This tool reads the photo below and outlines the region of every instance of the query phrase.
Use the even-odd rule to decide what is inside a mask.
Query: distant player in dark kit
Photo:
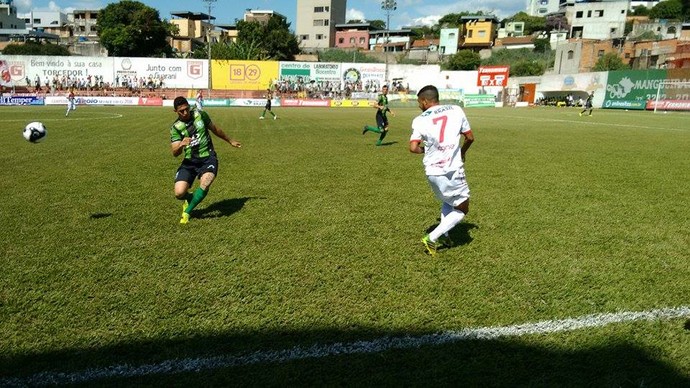
[[[270,88],[268,90],[267,88],[266,100],[266,104],[264,110],[259,118],[259,119],[263,120],[267,111],[272,115],[274,120],[278,119],[277,118],[277,115],[271,110],[271,106],[273,95],[273,93]]]
[[[585,109],[578,114],[581,116],[588,110],[589,110],[589,116],[592,116],[593,106],[592,100],[593,100],[594,93],[592,91],[588,96],[585,103]]]
[[[394,117],[396,115],[389,109],[387,96],[389,88],[385,84],[382,89],[382,93],[378,97],[376,104],[372,106],[377,109],[376,118],[377,125],[376,127],[365,125],[362,134],[364,135],[369,131],[381,134],[376,144],[378,146],[382,145],[382,141],[387,135],[389,124],[387,116],[387,113],[391,113]]]
[[[178,117],[170,129],[171,143],[171,149],[173,156],[183,155],[183,160],[175,175],[174,192],[177,199],[183,200],[181,224],[187,224],[192,210],[204,199],[218,172],[218,160],[212,141],[211,132],[234,147],[240,148],[242,144],[227,136],[223,131],[211,121],[208,113],[191,108],[186,98],[181,96],[174,99],[174,109]],[[198,176],[200,185],[193,194],[187,192]]]

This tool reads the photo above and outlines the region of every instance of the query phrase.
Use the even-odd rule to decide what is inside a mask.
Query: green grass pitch
[[[361,135],[362,125],[374,123],[374,109],[274,108],[279,120],[259,120],[260,108],[208,108],[213,121],[244,146],[239,150],[215,139],[220,162],[219,176],[186,227],[178,224],[182,204],[173,197],[173,175],[180,161],[170,154],[169,127],[175,118],[172,108],[81,107],[64,118],[64,107],[0,107],[0,199],[0,378],[23,378],[43,372],[76,372],[119,365],[150,365],[174,359],[210,357],[424,334],[467,328],[503,326],[603,313],[686,306],[690,303],[690,115],[597,110],[592,117],[578,117],[579,110],[562,108],[467,109],[476,140],[467,156],[466,169],[472,197],[469,216],[451,234],[458,245],[432,258],[425,255],[419,239],[438,222],[439,208],[423,175],[421,156],[408,153],[409,126],[418,109],[398,108],[384,146],[375,147],[376,134]],[[386,385],[677,386],[690,384],[690,335],[681,319],[617,324],[582,330],[485,341],[478,340],[367,354],[351,354],[178,373],[90,381],[95,385]],[[20,136],[24,124],[36,120],[44,122],[49,134],[41,144],[30,144]]]

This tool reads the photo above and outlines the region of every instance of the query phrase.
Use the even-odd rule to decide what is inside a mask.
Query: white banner
[[[89,75],[93,78],[94,76],[103,77],[103,82],[112,82],[113,66],[113,58],[101,57],[72,57],[50,56],[2,56],[2,58],[8,64],[12,81],[15,85],[22,86],[27,86],[27,78],[31,86],[36,86],[36,76],[40,77],[40,86],[45,87],[46,83],[51,83],[54,77],[63,78],[69,78],[73,80],[88,79]]]
[[[78,105],[118,105],[139,106],[139,97],[102,97],[94,96],[92,97],[76,97],[75,100]],[[45,105],[66,105],[68,101],[66,96],[58,96],[54,97],[50,96],[45,99]]]
[[[135,79],[143,79],[163,80],[163,86],[169,88],[185,88],[204,89],[208,87],[208,61],[204,60],[186,59],[152,58],[131,58],[117,57],[112,59],[114,60],[114,73],[113,77],[117,78],[118,83],[122,84],[124,78]]]

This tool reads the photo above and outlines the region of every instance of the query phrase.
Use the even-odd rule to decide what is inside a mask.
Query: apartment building
[[[336,24],[344,24],[346,21],[346,14],[347,0],[297,0],[297,11],[296,34],[300,43],[300,47],[305,51],[315,51],[335,47],[336,37],[335,30]]]

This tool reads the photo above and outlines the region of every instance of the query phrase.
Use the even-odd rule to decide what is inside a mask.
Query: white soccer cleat
[[[262,116],[259,117],[260,120],[264,120],[264,117]]]

